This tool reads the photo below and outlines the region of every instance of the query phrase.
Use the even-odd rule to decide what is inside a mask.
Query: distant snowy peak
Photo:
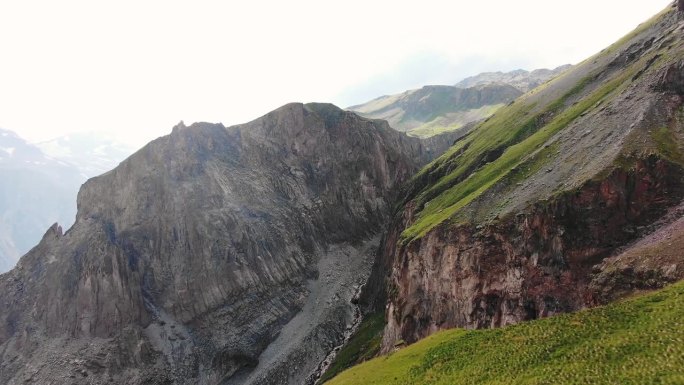
[[[97,176],[114,168],[123,160],[135,151],[133,148],[125,144],[119,142],[109,137],[95,133],[77,133],[60,137],[47,141],[35,143],[41,150],[50,157],[71,163],[79,169],[81,173],[89,177]]]
[[[44,154],[39,148],[29,143],[13,132],[5,129],[0,129],[0,166],[7,168],[18,168],[44,165],[56,162]]]

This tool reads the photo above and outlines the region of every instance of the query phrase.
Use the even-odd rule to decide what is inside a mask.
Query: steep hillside
[[[467,79],[455,86],[427,86],[399,94],[379,97],[366,103],[347,108],[365,117],[387,120],[394,129],[407,132],[412,136],[426,138],[443,132],[460,131],[464,135],[469,132],[470,124],[489,117],[497,110],[528,90],[530,85],[542,83],[554,77],[568,67],[564,66],[553,70],[537,70],[530,72],[522,70],[506,73],[486,73]]]
[[[490,385],[499,384],[618,384],[622,385],[671,384],[684,384],[684,342],[682,338],[682,315],[684,311],[684,283],[679,283],[660,291],[603,307],[493,330],[468,331],[460,329],[440,332],[388,356],[377,358],[345,372],[327,383],[331,385],[447,384],[451,385],[468,384]]]
[[[646,254],[620,254],[631,244],[678,218],[668,211],[679,205],[684,195],[684,38],[681,18],[673,5],[623,39],[500,110],[413,178],[402,211],[398,212],[386,240],[382,257],[376,265],[368,292],[376,294],[378,309],[388,300],[383,346],[386,352],[398,341],[414,342],[438,330],[453,327],[479,328],[496,327],[584,308],[641,288],[656,288],[682,277],[682,257],[674,254],[666,266],[651,262]],[[629,269],[623,267],[622,258],[629,258]]]
[[[358,319],[358,310],[351,301],[369,274],[380,232],[385,228],[397,187],[431,157],[417,141],[391,129],[386,122],[369,120],[326,104],[290,104],[247,124],[227,128],[219,124],[198,123],[187,127],[180,123],[169,136],[156,139],[105,175],[90,179],[79,191],[77,221],[65,234],[57,224],[47,232],[40,243],[21,259],[16,268],[0,277],[0,383],[93,383],[160,384],[273,383],[312,383],[320,365]]]
[[[538,69],[531,71],[521,70],[523,69],[507,72],[487,72],[466,78],[455,84],[456,87],[463,88],[468,88],[490,84],[494,84],[498,83],[511,85],[524,93],[529,91],[541,85],[547,81],[557,76],[572,67],[569,65],[564,65],[553,69]]]

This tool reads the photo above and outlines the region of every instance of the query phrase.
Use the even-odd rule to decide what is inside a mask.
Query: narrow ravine
[[[358,305],[358,299],[363,288],[363,285],[359,285],[356,290],[351,304],[353,305],[353,322],[344,332],[342,342],[333,348],[319,365],[317,368],[305,382],[306,385],[317,385],[322,377],[331,366],[340,350],[345,346],[350,339],[358,330],[363,320],[363,316],[360,308]]]
[[[277,337],[261,354],[257,366],[237,373],[223,383],[227,385],[251,385],[296,383],[313,385],[327,369],[337,352],[356,330],[361,320],[361,311],[356,303],[362,286],[367,281],[380,239],[377,235],[356,246],[349,245],[332,247],[321,255],[318,265],[319,277],[308,284],[309,295],[302,310],[283,327]]]

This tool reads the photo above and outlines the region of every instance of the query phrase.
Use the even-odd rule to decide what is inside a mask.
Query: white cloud
[[[72,131],[102,130],[116,133],[118,139],[139,143],[167,133],[177,121],[220,121],[227,125],[250,120],[290,101],[330,101],[345,105],[427,83],[449,83],[484,70],[547,67],[579,61],[606,46],[670,3],[663,0],[541,1],[537,0],[476,2],[423,0],[419,2],[353,0],[335,3],[327,1],[247,2],[204,1],[42,1],[0,2],[0,124],[32,140],[43,140]]]

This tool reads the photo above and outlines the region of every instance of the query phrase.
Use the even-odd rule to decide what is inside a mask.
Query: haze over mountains
[[[39,142],[34,144],[45,154],[50,157],[67,163],[78,168],[82,175],[88,178],[96,176],[108,171],[115,167],[124,159],[133,153],[134,149],[131,146],[118,141],[110,135],[91,132],[75,133],[55,138],[51,140]]]
[[[129,148],[94,134],[76,134],[66,137],[57,138],[48,142],[33,144],[29,143],[11,131],[0,128],[0,178],[3,182],[0,187],[0,273],[7,271],[13,267],[17,260],[39,241],[46,229],[56,222],[68,228],[73,222],[76,212],[76,195],[82,183],[90,177],[103,173],[111,169],[133,151]]]
[[[405,116],[427,124],[461,109],[470,111],[503,104],[491,117],[424,140],[394,129],[389,121],[365,117],[326,103],[290,103],[247,123],[228,127],[218,123],[176,124],[170,134],[152,141],[110,171],[88,180],[79,190],[75,224],[67,231],[55,223],[13,269],[0,277],[0,383],[14,384],[266,384],[422,384],[679,384],[684,377],[681,336],[684,248],[684,0],[678,0],[612,45],[507,103],[498,103],[521,89],[485,80],[506,78],[522,87],[532,87],[544,70],[523,82],[520,74],[485,74],[469,88],[429,87],[395,96],[398,124]],[[26,163],[50,167],[49,158],[11,133],[1,133],[7,140],[0,147],[8,168]],[[71,140],[43,144],[55,153],[75,153],[55,149]],[[94,146],[96,155],[110,147]]]
[[[494,72],[484,73],[464,79],[454,86],[440,85],[430,85],[398,94],[379,97],[363,104],[348,107],[348,109],[370,118],[387,120],[394,129],[407,132],[412,136],[427,137],[443,132],[452,131],[463,128],[465,133],[470,124],[489,117],[500,108],[524,93],[558,75],[569,68],[568,64],[551,70],[541,69],[531,71],[519,70],[508,72]]]

